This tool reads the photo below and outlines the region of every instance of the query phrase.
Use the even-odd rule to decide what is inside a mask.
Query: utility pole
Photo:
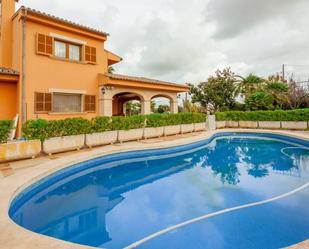
[[[285,64],[282,64],[282,76],[284,82],[285,80]]]

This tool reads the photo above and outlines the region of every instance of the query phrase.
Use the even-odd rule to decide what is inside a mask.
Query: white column
[[[207,118],[206,127],[207,125],[207,130],[213,131],[211,130],[216,130],[216,116],[214,115],[208,115]]]
[[[112,99],[100,99],[100,115],[102,116],[106,116],[111,117],[113,115],[112,110],[113,106]]]
[[[141,101],[141,114],[143,115],[147,115],[151,113],[151,101],[149,100],[143,100],[145,101]]]
[[[100,94],[99,92],[100,100],[99,98],[100,115],[102,116],[106,116],[111,117],[113,114],[113,102],[112,97],[105,93],[103,95],[103,92],[101,88],[99,88]]]
[[[171,101],[171,113],[177,114],[178,112],[178,102],[176,101]]]

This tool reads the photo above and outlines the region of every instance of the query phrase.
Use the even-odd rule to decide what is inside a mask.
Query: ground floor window
[[[57,92],[49,93],[35,92],[34,99],[34,105],[35,113],[72,113],[91,112],[95,112],[97,103],[96,99],[96,95],[87,95],[79,93],[65,93]]]
[[[80,94],[74,94],[58,93],[54,93],[53,96],[53,112],[60,113],[80,112],[82,112],[82,95]]]

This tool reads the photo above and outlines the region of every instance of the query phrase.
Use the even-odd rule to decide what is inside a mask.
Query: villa
[[[36,10],[22,7],[15,13],[15,3],[19,0],[0,0],[1,18],[0,57],[0,119],[12,119],[18,114],[20,118],[19,126],[27,120],[42,118],[47,120],[80,117],[89,119],[98,116],[115,116],[124,114],[123,105],[130,100],[139,100],[141,104],[141,114],[149,114],[151,110],[151,99],[158,97],[164,97],[169,99],[172,113],[178,113],[177,94],[188,91],[188,86],[140,77],[134,77],[108,73],[108,67],[122,61],[121,57],[105,49],[105,43],[108,37],[107,33],[77,24]]]

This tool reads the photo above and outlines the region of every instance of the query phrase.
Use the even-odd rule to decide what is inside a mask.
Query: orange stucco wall
[[[2,16],[2,24],[6,23],[5,35],[0,36],[6,40],[2,39],[0,45],[0,67],[5,66],[19,71],[19,79],[15,80],[14,91],[10,92],[11,99],[5,98],[1,100],[6,102],[6,115],[13,116],[17,113],[22,117],[22,110],[24,107],[24,121],[40,118],[49,120],[54,119],[60,119],[77,117],[92,118],[101,114],[102,115],[110,116],[114,113],[119,113],[119,108],[112,103],[113,96],[123,91],[128,92],[138,92],[139,96],[144,96],[147,101],[147,108],[143,108],[150,113],[150,104],[151,96],[165,93],[177,102],[176,92],[188,91],[186,87],[145,83],[133,80],[111,79],[106,75],[109,64],[114,64],[122,59],[104,49],[104,43],[107,38],[105,34],[85,29],[63,22],[59,20],[40,15],[36,12],[29,13],[24,8],[14,14],[15,0],[2,0],[2,5],[6,5],[5,9],[6,14]],[[53,113],[37,114],[34,110],[34,102],[35,92],[42,92],[47,93],[52,91],[52,89],[56,89],[62,92],[81,92],[84,94],[96,96],[96,111],[92,113]],[[36,50],[37,46],[37,33],[51,36],[55,35],[81,41],[85,45],[96,48],[96,52],[97,60],[96,64],[88,64],[85,62],[75,62],[58,59],[52,56],[39,55]],[[104,96],[100,89],[106,85],[112,85],[116,88],[108,91]],[[25,98],[22,107],[22,86],[24,82]],[[24,28],[23,27],[23,18],[22,17],[28,13]],[[12,85],[4,87],[6,92]],[[24,57],[25,67],[21,66]],[[23,44],[25,44],[24,54],[23,52]],[[23,37],[25,37],[25,43],[23,43]],[[19,128],[22,126],[19,121]],[[3,52],[5,47],[5,55]]]
[[[25,77],[25,82],[26,88],[25,98],[26,120],[39,118],[50,119],[61,119],[71,117],[80,117],[91,118],[99,115],[99,100],[98,73],[105,73],[107,70],[107,54],[104,48],[104,43],[100,40],[92,39],[87,37],[29,21],[26,24],[26,51],[25,56],[26,60]],[[34,111],[34,92],[49,92],[51,88],[63,90],[78,90],[83,91],[87,94],[92,95],[97,95],[96,113],[61,114],[36,114]],[[49,56],[39,55],[36,52],[36,37],[37,33],[48,35],[52,33],[73,39],[77,39],[86,42],[88,46],[96,47],[97,51],[97,65],[80,62],[72,62],[55,58]],[[21,68],[21,51],[22,33],[21,22],[15,17],[13,27],[15,36],[13,45],[15,49],[13,55],[13,63],[16,68]]]
[[[8,82],[0,82],[0,120],[5,119],[13,119],[14,117],[17,113],[17,101],[16,103],[17,95],[17,87],[16,83]]]
[[[1,23],[0,30],[1,34],[0,39],[0,65],[6,67],[10,67],[12,62],[12,54],[11,56],[12,50],[12,23],[11,18],[15,11],[15,0],[1,0],[1,6],[2,4],[0,16],[1,16]]]

